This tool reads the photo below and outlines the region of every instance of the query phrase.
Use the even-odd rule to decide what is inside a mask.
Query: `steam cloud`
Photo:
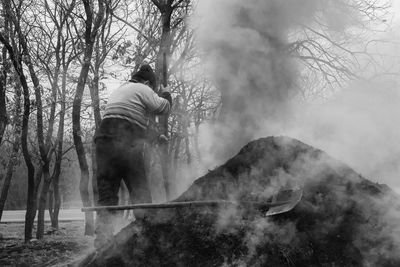
[[[353,168],[372,181],[389,184],[395,189],[400,187],[399,179],[400,167],[399,161],[400,157],[400,145],[398,141],[400,134],[400,127],[393,122],[394,114],[400,114],[400,92],[395,84],[372,83],[368,85],[364,83],[346,89],[346,91],[328,101],[321,103],[315,103],[311,105],[297,107],[299,111],[291,126],[285,134],[299,139],[309,144],[324,150],[333,156],[348,164]]]
[[[250,1],[228,0],[215,1],[207,0],[200,1],[192,20],[197,35],[198,43],[205,55],[205,65],[221,93],[222,99],[221,120],[219,125],[212,125],[215,130],[213,146],[220,144],[219,157],[224,158],[228,155],[232,155],[240,147],[252,139],[261,128],[265,130],[267,125],[287,119],[290,99],[297,91],[296,79],[298,70],[294,59],[289,56],[288,37],[299,25],[305,25],[312,23],[312,19],[317,14],[321,15],[323,21],[336,30],[344,28],[351,20],[352,15],[344,9],[342,1],[316,0],[293,0],[287,1],[273,0],[269,1],[259,0]],[[340,11],[342,19],[338,22],[337,18]]]
[[[394,114],[399,115],[400,96],[397,84],[382,85],[382,83],[374,84],[349,85],[346,92],[328,102],[306,106],[294,105],[290,101],[298,91],[297,81],[299,69],[295,60],[288,55],[289,34],[300,25],[311,24],[317,15],[334,31],[344,31],[358,20],[357,14],[346,8],[345,1],[313,0],[266,0],[243,1],[237,0],[201,0],[198,4],[195,14],[191,21],[196,31],[198,43],[204,54],[204,60],[207,68],[222,96],[221,120],[218,124],[203,128],[203,145],[211,147],[213,151],[208,161],[216,165],[237,152],[238,148],[254,138],[262,136],[286,134],[325,150],[353,167],[371,180],[393,184],[398,178],[400,148],[397,141],[400,131],[391,120]],[[399,216],[398,211],[389,211],[378,220],[385,220],[390,217],[393,225],[390,229],[400,229],[393,219]],[[265,228],[272,227],[267,222]],[[398,240],[392,240],[398,245]],[[370,261],[366,255],[366,261]]]
[[[321,103],[297,103],[295,97],[299,91],[298,77],[301,70],[296,61],[288,55],[287,47],[290,41],[289,35],[297,30],[298,25],[314,25],[316,18],[327,26],[332,32],[340,34],[350,29],[360,21],[360,16],[343,1],[292,0],[288,1],[270,0],[272,1],[204,0],[199,2],[191,22],[196,32],[198,43],[204,54],[204,61],[208,70],[223,98],[221,120],[216,124],[202,126],[200,140],[205,157],[203,161],[208,168],[216,166],[235,154],[244,144],[256,138],[272,135],[287,135],[299,139],[324,150],[347,163],[365,176],[377,182],[387,183],[400,192],[400,184],[398,180],[400,147],[397,141],[400,129],[390,118],[399,114],[400,96],[398,81],[389,83],[386,76],[378,81],[346,85],[334,97]],[[368,46],[372,53],[397,55],[399,46],[385,41],[385,48],[381,44],[372,49],[372,45]],[[383,67],[392,72],[397,72],[392,68],[400,65],[396,57],[390,56],[383,59]],[[374,39],[400,38],[396,28],[386,34],[374,37]]]

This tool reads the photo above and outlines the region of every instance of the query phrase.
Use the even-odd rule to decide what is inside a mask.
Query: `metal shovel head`
[[[297,187],[298,188],[285,189],[281,189],[273,198],[271,204],[276,203],[283,202],[284,204],[276,206],[269,208],[265,215],[268,216],[276,215],[278,214],[287,212],[293,209],[300,201],[302,197],[303,191],[301,188]]]

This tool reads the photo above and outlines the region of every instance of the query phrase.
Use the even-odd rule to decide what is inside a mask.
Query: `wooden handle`
[[[264,202],[240,201],[240,202],[221,200],[207,200],[203,201],[196,201],[178,202],[156,203],[147,203],[127,205],[115,206],[107,206],[87,207],[81,208],[82,212],[94,211],[105,210],[113,211],[118,210],[146,209],[161,209],[172,208],[195,207],[209,207],[232,206],[241,206],[252,207],[260,209],[267,209],[280,206],[291,204],[291,201],[268,202],[262,203]]]

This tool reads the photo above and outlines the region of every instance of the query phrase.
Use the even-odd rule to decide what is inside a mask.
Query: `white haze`
[[[399,71],[397,55],[400,45],[393,45],[393,38],[398,38],[397,32],[400,27],[395,26],[387,32],[377,33],[371,38],[385,42],[372,42],[369,46],[369,52],[374,53],[378,64],[364,69],[359,80],[343,84],[325,98],[312,101],[299,99],[299,80],[300,66],[292,59],[286,56],[282,48],[288,44],[288,34],[297,28],[299,24],[311,26],[316,16],[327,24],[329,29],[339,36],[350,29],[355,32],[361,17],[344,6],[349,1],[313,0],[256,0],[250,1],[228,0],[200,0],[192,24],[196,30],[199,45],[205,54],[204,61],[217,87],[226,98],[224,116],[220,124],[202,125],[200,141],[205,157],[203,161],[210,168],[218,165],[237,153],[240,148],[252,139],[273,135],[287,135],[325,151],[330,155],[347,164],[368,179],[376,182],[389,184],[393,189],[400,188],[400,141],[400,92],[397,75]],[[393,224],[382,236],[395,236],[399,232],[398,213],[387,202],[378,204],[388,212],[376,219],[382,222]],[[372,255],[386,253],[386,248],[379,247],[376,253],[372,251],[365,251],[365,263],[373,263]],[[254,223],[257,231],[273,229],[274,225],[264,221]],[[259,243],[260,234],[248,236],[248,245],[250,249]],[[295,232],[287,231],[285,235],[295,238]],[[399,247],[398,239],[394,237],[392,241]],[[372,75],[383,71],[384,75]]]
[[[323,150],[334,157],[339,159],[370,180],[376,182],[389,184],[395,189],[400,189],[400,144],[398,140],[400,136],[400,126],[394,122],[400,116],[400,93],[395,84],[372,83],[374,84],[361,84],[347,89],[328,100],[321,103],[315,103],[297,107],[296,116],[290,128],[283,131],[286,135],[291,136]]]
[[[269,1],[201,0],[191,22],[196,29],[199,46],[205,53],[205,62],[219,90],[235,99],[225,107],[234,115],[226,119],[224,124],[216,125],[203,125],[200,139],[205,156],[204,161],[210,169],[237,153],[238,149],[252,139],[273,135],[288,135],[321,149],[345,163],[370,180],[388,184],[400,193],[400,143],[398,139],[400,135],[400,91],[396,76],[399,63],[395,56],[400,46],[388,42],[395,38],[400,43],[397,32],[399,27],[395,25],[390,32],[379,33],[371,38],[385,40],[385,42],[375,42],[369,46],[370,52],[382,54],[379,58],[379,68],[392,73],[371,79],[371,68],[362,74],[369,79],[345,84],[326,99],[317,101],[296,101],[295,95],[298,91],[298,82],[299,64],[282,54],[279,47],[288,43],[286,35],[300,24],[312,24],[316,15],[328,24],[330,30],[339,34],[358,24],[358,15],[344,7],[343,1],[299,0],[285,1],[275,0]],[[400,20],[395,16],[393,21],[389,16],[388,20],[396,23]],[[395,3],[394,8],[400,9],[400,4]],[[239,18],[247,15],[247,19]],[[252,93],[245,92],[252,89]],[[267,58],[270,62],[264,63]]]

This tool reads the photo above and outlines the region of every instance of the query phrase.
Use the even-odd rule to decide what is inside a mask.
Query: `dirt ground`
[[[83,221],[76,221],[72,222],[61,222],[59,231],[52,230],[49,224],[46,225],[44,238],[42,240],[34,241],[28,244],[24,244],[24,223],[16,223],[0,224],[0,266],[68,266],[68,263],[75,261],[93,250],[93,237],[83,236],[84,226]]]

